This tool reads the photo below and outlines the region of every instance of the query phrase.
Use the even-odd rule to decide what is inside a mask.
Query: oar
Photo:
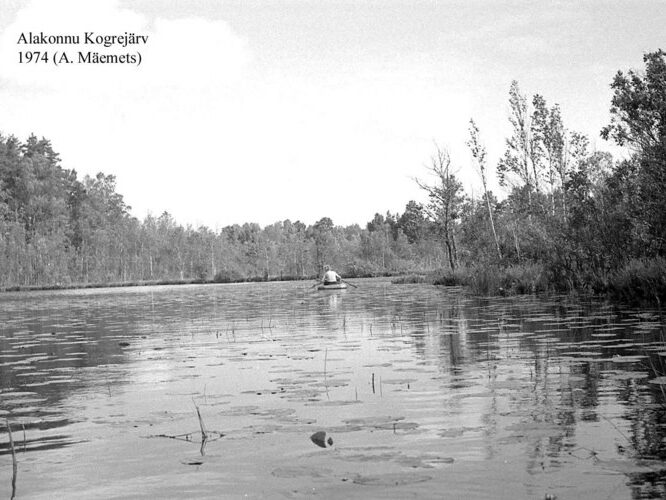
[[[317,282],[315,284],[310,287],[310,288],[314,288],[314,287],[319,285],[321,283]]]
[[[358,286],[343,279],[341,279],[341,281],[349,285],[350,285],[355,288],[358,288]]]

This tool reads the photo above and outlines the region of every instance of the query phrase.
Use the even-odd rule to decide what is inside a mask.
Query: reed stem
[[[12,489],[11,500],[15,499],[16,489],[17,467],[17,463],[15,450],[13,438],[10,424],[8,418],[6,421],[7,430],[8,430],[9,441],[12,457],[12,465],[13,469],[12,480]]]
[[[204,423],[200,413],[199,407],[195,404],[195,407],[197,414],[200,426],[201,433],[202,437],[202,441],[205,441],[207,438],[207,431],[206,431]]]

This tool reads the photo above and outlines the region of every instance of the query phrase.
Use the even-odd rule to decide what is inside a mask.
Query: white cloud
[[[258,139],[249,132],[251,122],[239,97],[243,88],[243,72],[252,58],[246,44],[225,22],[197,18],[175,19],[153,19],[120,7],[116,0],[33,0],[20,10],[0,37],[0,98],[3,104],[2,134],[14,134],[24,139],[31,133],[49,138],[62,158],[64,167],[76,169],[80,176],[100,171],[117,176],[119,191],[136,210],[135,214],[140,217],[147,212],[171,211],[184,223],[201,219],[214,225],[215,206],[201,207],[201,199],[214,199],[221,184],[238,196],[240,183],[252,180],[245,175],[233,176],[235,166],[247,167],[248,152]],[[140,66],[100,66],[73,64],[62,67],[18,64],[17,55],[20,46],[16,43],[20,34],[81,35],[86,31],[109,35],[127,32],[150,36]],[[125,52],[126,48],[97,48],[98,52]],[[51,48],[75,52],[87,46],[58,47]]]
[[[120,8],[116,0],[33,0],[17,13],[14,22],[7,26],[0,40],[0,78],[11,84],[49,91],[69,90],[76,93],[85,88],[86,93],[103,93],[117,89],[149,91],[153,88],[198,89],[237,82],[250,57],[246,44],[223,21],[211,21],[197,18],[168,20],[159,18],[153,21],[131,10]],[[65,52],[70,60],[78,61],[78,53],[87,51],[118,55],[141,52],[141,65],[82,64],[78,63],[54,65],[52,61]],[[85,43],[84,32],[92,32],[96,35],[121,35],[128,34],[145,35],[149,36],[147,44],[107,47]],[[28,37],[29,33],[59,36],[79,36],[79,44],[53,45],[27,45],[18,43],[21,33]],[[19,51],[49,51],[49,63],[19,63]]]
[[[154,24],[154,31],[145,54],[145,67],[141,68],[143,79],[157,85],[166,85],[170,87],[197,88],[215,87],[224,84],[237,83],[243,75],[243,71],[250,59],[250,53],[244,41],[240,38],[223,21],[211,21],[195,18],[171,20],[158,19]]]

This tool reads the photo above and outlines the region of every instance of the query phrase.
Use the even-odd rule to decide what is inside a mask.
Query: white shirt
[[[340,278],[338,274],[334,271],[330,270],[325,272],[323,280],[326,282],[335,282]]]

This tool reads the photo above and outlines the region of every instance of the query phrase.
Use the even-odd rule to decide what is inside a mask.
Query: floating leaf
[[[361,401],[355,400],[336,400],[334,401],[319,401],[311,403],[306,403],[306,406],[333,406],[331,407],[340,406],[345,406],[359,404],[361,403]]]
[[[620,355],[614,355],[611,359],[612,362],[617,363],[630,363],[639,362],[644,359],[647,357],[643,355],[634,355],[632,356],[628,355],[624,356]]]
[[[365,485],[392,486],[396,486],[419,483],[431,480],[433,477],[418,474],[402,473],[387,473],[389,474],[365,475],[359,475],[352,481],[356,484]]]
[[[305,476],[315,478],[330,476],[333,472],[329,469],[304,466],[288,466],[278,468],[272,471],[273,476],[281,478],[296,478]]]
[[[621,371],[617,372],[608,372],[607,378],[613,380],[626,380],[641,379],[646,378],[650,375],[646,372],[634,371]]]

